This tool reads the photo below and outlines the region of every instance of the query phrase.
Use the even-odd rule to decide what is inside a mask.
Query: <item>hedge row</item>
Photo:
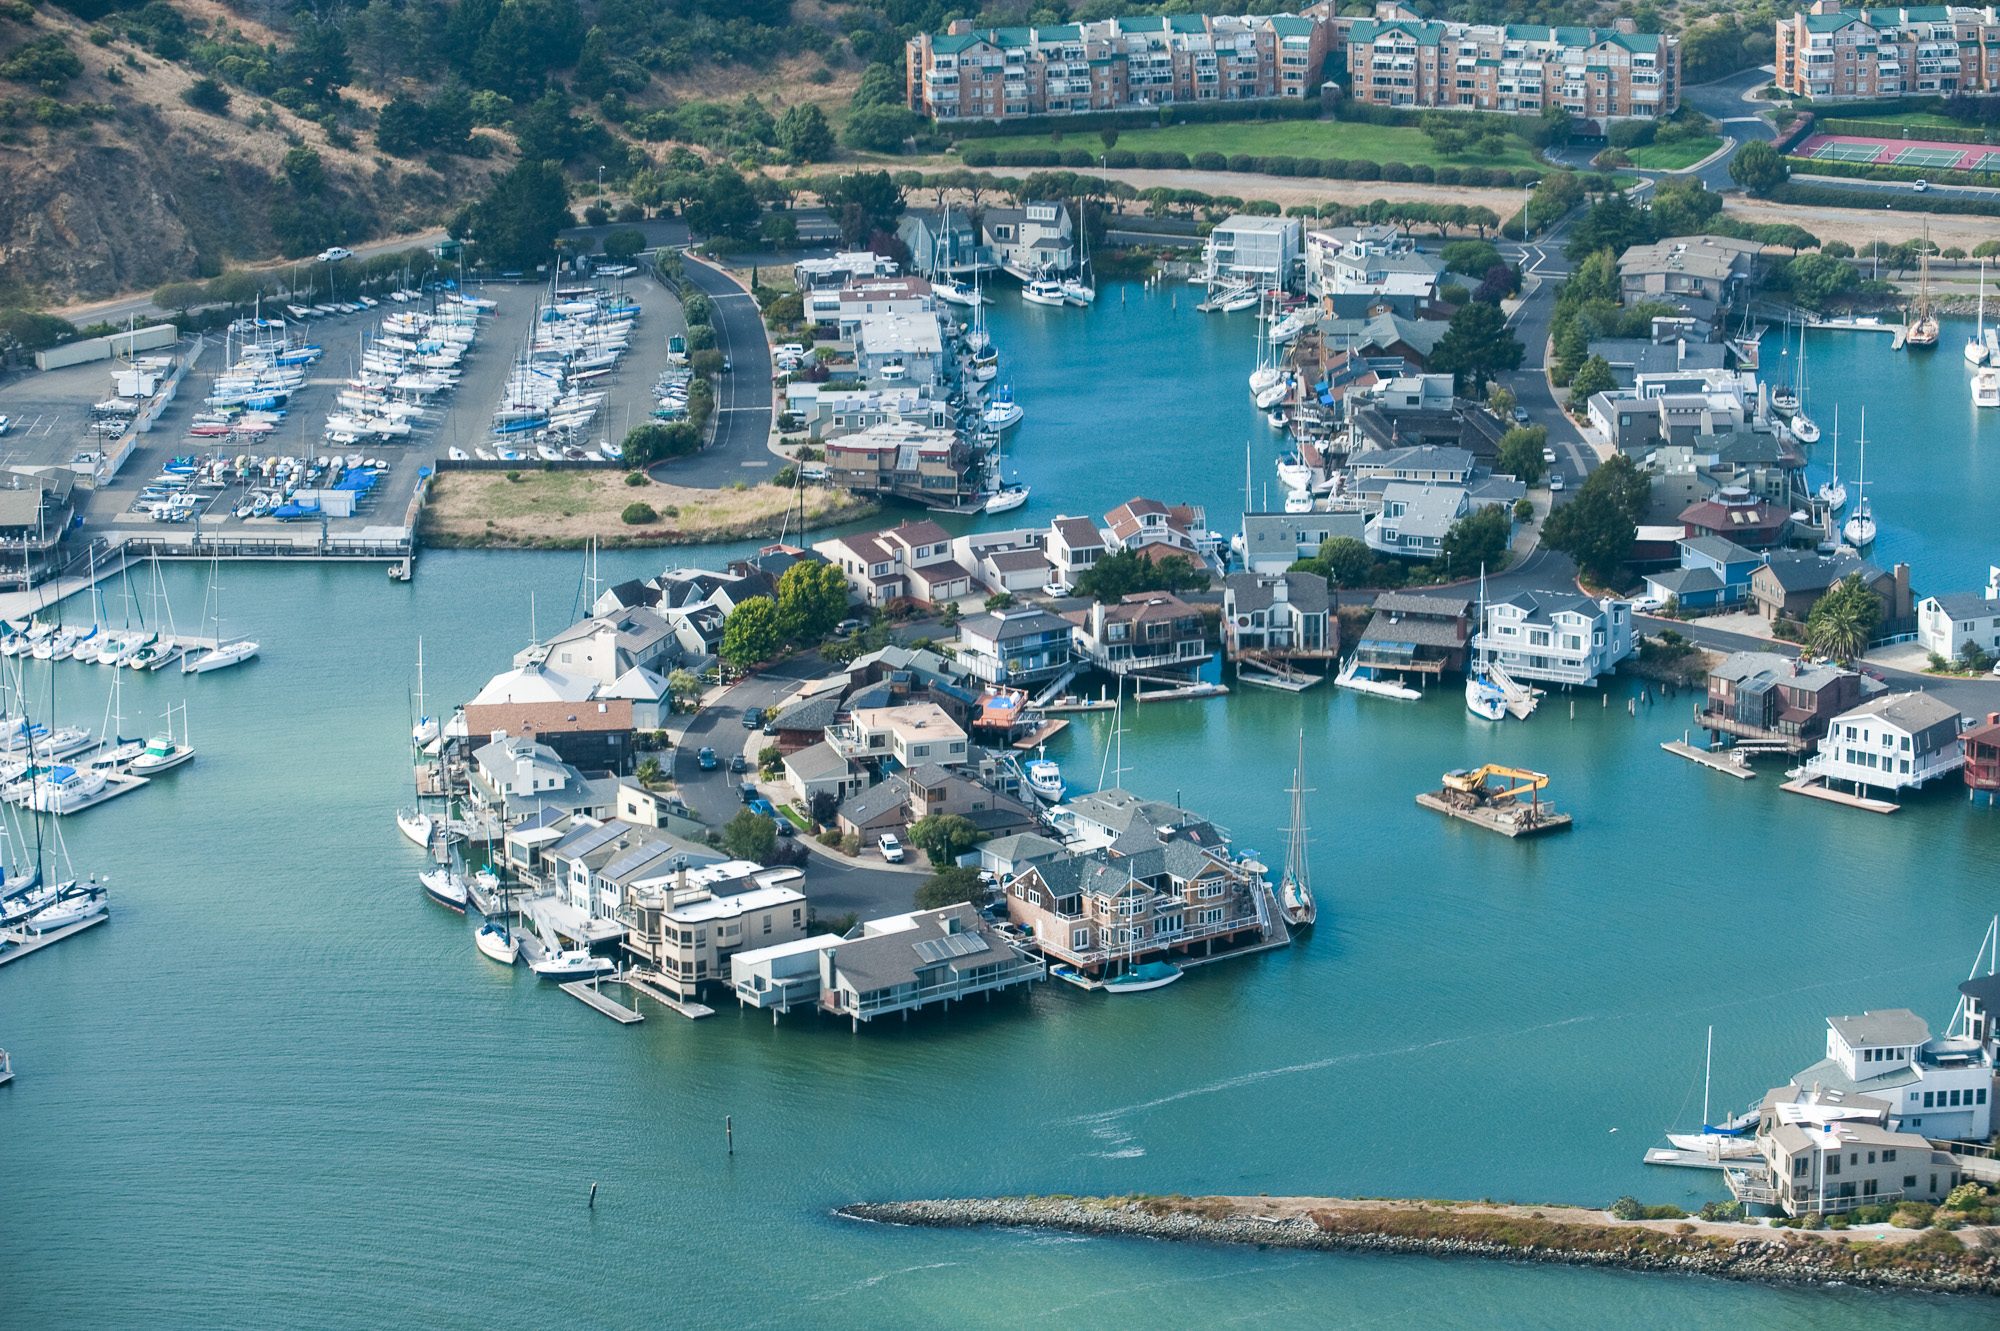
[[[1807,207],[1830,207],[1874,210],[1883,208],[1894,211],[1946,214],[2000,216],[2000,201],[1958,197],[1941,197],[1935,194],[1915,195],[1890,192],[1861,192],[1831,187],[1786,182],[1770,192],[1768,198],[1778,203]]]
[[[1983,127],[1977,127],[1880,124],[1866,119],[1828,118],[1819,121],[1817,133],[1842,134],[1868,137],[1960,143],[1985,143],[1988,136]]]
[[[1000,119],[938,122],[939,130],[964,139],[1032,134],[1064,133],[1093,134],[1104,129],[1143,129],[1178,124],[1255,120],[1317,119],[1321,112],[1318,99],[1275,99],[1264,101],[1171,104],[1154,111],[1095,112]]]
[[[1923,113],[1944,114],[1945,98],[1935,95],[1876,100],[1858,103],[1830,102],[1823,108],[1809,98],[1794,98],[1792,104],[1802,109],[1811,109],[1821,113],[1837,108],[1847,118],[1891,117],[1908,113]]]
[[[1466,167],[1355,160],[1236,155],[1205,152],[1189,155],[1177,152],[1135,152],[1119,148],[1095,153],[1080,149],[1025,149],[1001,151],[969,146],[961,152],[961,160],[967,168],[1013,167],[1024,168],[1191,170],[1263,174],[1289,177],[1430,183],[1478,187],[1516,187],[1539,179],[1542,172],[1530,169]]]
[[[1787,163],[1794,174],[1834,176],[1843,178],[1906,182],[1939,177],[1947,174],[1936,168],[1929,168],[1844,162],[1796,157],[1787,157]],[[2000,186],[2000,176],[1990,172],[1967,172],[1950,170],[1948,183],[1984,186]]]

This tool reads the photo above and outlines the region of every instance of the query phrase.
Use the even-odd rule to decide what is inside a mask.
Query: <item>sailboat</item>
[[[1773,409],[1782,414],[1788,416],[1796,410],[1799,405],[1797,394],[1793,386],[1781,383],[1771,389],[1770,400]],[[1781,357],[1790,356],[1790,320],[1788,314],[1781,333]]]
[[[1845,485],[1838,478],[1838,454],[1839,440],[1838,409],[1836,405],[1834,429],[1834,455],[1831,479],[1819,487],[1818,498],[1826,504],[1829,513],[1838,513],[1846,506],[1848,495]]]
[[[427,895],[440,904],[461,914],[466,911],[470,894],[463,877],[453,865],[438,865],[429,871],[419,874],[419,881]]]
[[[203,673],[234,665],[255,657],[259,650],[259,643],[247,638],[229,641],[222,638],[219,596],[219,554],[214,561],[209,592],[215,599],[216,612],[214,619],[217,635],[217,645],[198,656],[190,652],[182,664],[182,674]]]
[[[987,487],[982,493],[984,511],[989,514],[1009,511],[1026,504],[1031,488],[1018,480],[1008,481],[1003,476],[1004,446],[996,437],[995,451],[988,470]]]
[[[1080,262],[1077,277],[1063,280],[1060,284],[1065,303],[1076,306],[1087,306],[1095,302],[1096,292],[1090,266],[1088,248],[1088,226],[1084,207],[1079,200],[1077,212],[1079,220]]]
[[[416,706],[419,715],[412,729],[412,742],[419,750],[436,739],[439,733],[439,723],[437,719],[423,714],[423,671],[422,638],[418,643],[417,670]]]
[[[1465,694],[1467,708],[1473,714],[1487,720],[1501,721],[1511,714],[1525,720],[1537,707],[1537,692],[1512,680],[1494,659],[1481,663],[1475,659],[1468,665]],[[1482,564],[1478,615],[1474,638],[1484,630],[1485,570]]]
[[[1862,411],[1862,420],[1858,438],[1861,458],[1857,473],[1855,509],[1841,529],[1844,539],[1857,550],[1864,549],[1875,541],[1877,532],[1870,505],[1865,493],[1865,406]]]
[[[1306,850],[1307,831],[1303,808],[1303,729],[1299,736],[1298,761],[1290,793],[1292,797],[1291,826],[1288,831],[1288,849],[1279,895],[1279,906],[1288,924],[1297,927],[1311,926],[1316,918],[1316,904],[1310,886],[1309,862]]]
[[[1806,357],[1802,327],[1795,373],[1796,383],[1794,395],[1798,404],[1790,423],[1790,428],[1797,441],[1808,446],[1817,442],[1821,436],[1821,428],[1804,412],[1806,391],[1805,364]]]
[[[1760,1117],[1754,1109],[1729,1120],[1719,1127],[1709,1124],[1710,1091],[1712,1075],[1713,1029],[1711,1025],[1708,1030],[1704,1085],[1704,1101],[1701,1132],[1697,1134],[1666,1133],[1667,1139],[1678,1150],[1708,1154],[1717,1158],[1747,1158],[1759,1155],[1755,1139],[1750,1133]]]
[[[1283,373],[1278,361],[1277,344],[1268,338],[1269,321],[1261,317],[1257,323],[1257,367],[1249,377],[1248,383],[1253,396],[1260,396],[1279,382]]]
[[[1907,346],[1935,347],[1938,342],[1941,327],[1932,309],[1929,279],[1929,261],[1931,246],[1928,237],[1928,227],[1926,222],[1920,253],[1920,278],[1919,301],[1905,339]]]
[[[491,959],[509,966],[515,964],[519,955],[519,944],[505,924],[487,920],[476,933],[475,942],[479,951]]]
[[[1976,333],[1969,337],[1965,345],[1963,354],[1966,361],[1975,366],[1987,363],[1989,352],[1985,339],[1984,320],[1984,284],[1986,265],[1982,259],[1980,270],[1978,316],[1978,325]]]
[[[966,337],[967,348],[974,354],[972,364],[974,377],[977,381],[986,382],[996,377],[998,368],[998,354],[985,325],[983,300],[978,295],[978,276],[975,272],[975,289],[972,326]]]

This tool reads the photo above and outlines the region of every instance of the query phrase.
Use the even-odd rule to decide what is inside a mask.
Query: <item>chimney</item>
[[[956,19],[949,24],[948,34],[953,36],[969,34],[974,30],[970,19]]]
[[[1684,366],[1686,351],[1686,340],[1684,336],[1677,340],[1677,368]]]
[[[1103,641],[1104,627],[1104,604],[1100,601],[1094,601],[1090,612],[1091,632],[1092,639],[1101,645]]]
[[[1894,616],[1899,619],[1908,618],[1913,612],[1908,563],[1899,563],[1894,566]]]
[[[1274,605],[1288,603],[1289,579],[1287,575],[1282,574],[1273,582],[1273,599]]]

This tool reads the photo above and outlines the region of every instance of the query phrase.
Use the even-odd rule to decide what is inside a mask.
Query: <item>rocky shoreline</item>
[[[1993,1231],[1900,1231],[1848,1235],[1736,1225],[1614,1221],[1606,1212],[1479,1203],[1374,1201],[1325,1198],[1126,1197],[1090,1198],[1054,1196],[853,1204],[835,1213],[853,1219],[931,1228],[1034,1227],[1085,1234],[1332,1251],[1364,1251],[1554,1263],[1766,1282],[1861,1285],[1896,1290],[2000,1295],[2000,1236]]]

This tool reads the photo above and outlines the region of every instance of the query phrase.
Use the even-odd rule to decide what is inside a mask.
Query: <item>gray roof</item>
[[[1016,953],[1010,944],[987,929],[971,906],[963,904],[914,915],[917,927],[843,941],[831,951],[834,971],[859,993],[914,983],[919,969],[941,964],[957,973],[1012,961]],[[927,946],[949,938],[954,940],[943,947]],[[955,929],[947,931],[945,920],[955,921]],[[968,949],[956,956],[946,949]]]
[[[1554,614],[1573,613],[1594,619],[1603,613],[1602,608],[1596,601],[1579,593],[1558,591],[1521,591],[1506,598],[1500,603],[1516,606],[1529,612],[1523,622],[1534,623],[1552,623]]]
[[[1329,587],[1325,578],[1313,573],[1263,574],[1247,572],[1229,574],[1225,581],[1238,612],[1266,610],[1275,603],[1275,582],[1282,577],[1286,585],[1288,601],[1302,613],[1313,614],[1326,612],[1330,605]]]
[[[1740,682],[1761,678],[1771,678],[1791,688],[1814,693],[1850,673],[1828,663],[1805,664],[1794,658],[1768,652],[1746,651],[1730,654],[1710,672],[1711,677]]]
[[[1034,833],[1020,833],[991,839],[979,847],[981,853],[1012,864],[1021,864],[1054,858],[1064,853],[1059,843]]]
[[[1678,543],[1683,551],[1690,551],[1725,564],[1762,561],[1763,556],[1722,537],[1711,535],[1682,538]]]
[[[844,775],[849,771],[848,761],[828,742],[822,741],[786,756],[783,763],[802,780],[809,781],[828,779]]]
[[[1605,339],[1588,343],[1588,355],[1601,356],[1613,367],[1631,367],[1634,373],[1659,373],[1683,370],[1719,369],[1724,367],[1725,349],[1719,344],[1690,341],[1683,344],[1676,340],[1656,342],[1648,339]]]
[[[1911,692],[1900,694],[1887,694],[1862,703],[1842,715],[1839,719],[1874,716],[1912,734],[1920,732],[1948,721],[1955,726],[1962,717],[1957,708],[1928,693]]]
[[[899,808],[906,813],[910,798],[909,786],[899,777],[892,776],[850,798],[841,810],[841,816],[858,826],[865,826]]]
[[[1070,800],[1062,807],[1091,822],[1121,832],[1138,825],[1148,828],[1172,826],[1186,816],[1183,811],[1165,802],[1145,799],[1121,788],[1114,787],[1077,796]]]
[[[1909,1009],[1888,1009],[1865,1012],[1856,1016],[1828,1017],[1828,1023],[1851,1047],[1906,1046],[1920,1046],[1930,1038],[1928,1023]]]
[[[1261,514],[1245,514],[1242,521],[1248,553],[1251,558],[1283,556],[1288,562],[1297,557],[1298,546],[1306,544],[1316,545],[1327,539],[1350,537],[1359,541],[1364,536],[1364,519],[1360,513]]]
[[[1407,319],[1393,313],[1385,312],[1372,317],[1352,319],[1323,318],[1320,323],[1325,346],[1363,350],[1371,346],[1386,350],[1400,341],[1427,360],[1450,327],[1448,321]]]
[[[1989,599],[1981,592],[1964,592],[1960,593],[1948,593],[1927,598],[1938,606],[1951,620],[1959,622],[1972,619],[1993,616],[2000,617],[2000,603]]]
[[[1456,620],[1404,616],[1393,620],[1378,604],[1377,613],[1371,618],[1360,639],[1361,643],[1393,644],[1454,649],[1464,645],[1465,640]]]
[[[1426,595],[1395,592],[1386,592],[1375,597],[1374,608],[1377,612],[1406,616],[1442,617],[1455,620],[1468,616],[1472,603],[1470,598],[1442,595]]]
[[[1401,536],[1443,537],[1460,515],[1460,510],[1468,501],[1466,489],[1456,485],[1392,481],[1383,491],[1383,504],[1402,503],[1405,507],[1401,515],[1394,518],[1387,516],[1386,507],[1380,520],[1383,525],[1393,524]]]
[[[1903,1101],[1898,1088],[1920,1081],[1921,1073],[1909,1064],[1898,1064],[1876,1075],[1856,1078],[1847,1076],[1844,1067],[1836,1059],[1826,1058],[1794,1074],[1791,1082],[1802,1087],[1818,1086],[1821,1092],[1835,1091],[1850,1095],[1863,1095],[1898,1104]],[[1879,1065],[1863,1064],[1864,1068]]]
[[[826,727],[833,724],[838,714],[840,699],[837,692],[829,691],[793,704],[779,712],[774,722],[779,730],[823,731]]]
[[[927,789],[933,788],[947,783],[953,779],[953,773],[944,767],[934,762],[926,762],[908,770],[905,778],[914,786]]]
[[[1721,576],[1707,566],[1688,568],[1674,568],[1646,575],[1647,582],[1676,596],[1719,591],[1726,585]]]
[[[1800,552],[1781,552],[1770,555],[1764,566],[1783,591],[1790,593],[1825,589],[1853,573],[1860,573],[1864,582],[1871,584],[1884,575],[1879,568],[1855,555],[1847,553],[1823,556]]]
[[[984,613],[967,617],[959,621],[960,636],[970,633],[984,641],[1001,642],[1058,631],[1066,632],[1070,627],[1068,621],[1046,611],[1037,609],[1030,613],[1009,612],[1005,618],[998,614]]]
[[[1473,455],[1465,449],[1433,445],[1420,445],[1408,447],[1370,450],[1350,456],[1347,467],[1349,472],[1358,476],[1364,474],[1380,475],[1398,470],[1447,471],[1463,475],[1471,470],[1474,463]]]
[[[1475,510],[1494,504],[1501,504],[1511,508],[1513,502],[1525,496],[1527,489],[1525,484],[1513,478],[1497,476],[1485,470],[1476,470],[1466,485],[1468,500]]]

